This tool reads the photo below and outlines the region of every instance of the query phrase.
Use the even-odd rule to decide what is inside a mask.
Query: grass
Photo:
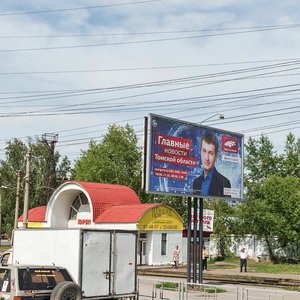
[[[1,245],[0,248],[0,252],[3,252],[11,248],[11,245]]]
[[[221,288],[212,288],[208,287],[210,288],[203,288],[203,291],[207,293],[222,293],[226,292],[226,290]]]
[[[248,259],[248,269],[251,273],[251,271],[261,273],[284,274],[300,274],[300,264],[295,264],[281,263],[275,264],[271,262],[257,262],[253,260]],[[209,268],[212,269],[232,269],[239,268],[239,258],[235,258],[231,257],[229,258],[225,258],[223,261],[215,260],[209,262]]]
[[[284,288],[289,291],[293,291],[300,292],[300,287],[298,286],[292,286]]]
[[[178,287],[178,283],[170,282],[159,282],[161,283],[157,283],[155,286],[156,288],[167,289],[172,290],[176,290]]]
[[[168,290],[177,290],[178,288],[178,283],[172,282],[160,282],[155,285],[156,288]],[[220,288],[204,287],[194,286],[193,289],[196,289],[202,292],[211,293],[223,293],[227,290]]]
[[[251,271],[262,273],[284,274],[299,274],[300,272],[300,264],[288,264],[286,263],[274,264],[270,262],[259,263],[253,262],[255,263],[249,262],[249,267]]]

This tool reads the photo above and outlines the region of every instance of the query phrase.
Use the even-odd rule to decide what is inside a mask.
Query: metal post
[[[193,215],[194,220],[193,225],[193,282],[196,283],[197,281],[197,263],[198,265],[197,256],[197,227],[198,229],[197,222],[197,216],[198,202],[198,198],[194,198],[194,208]]]
[[[30,166],[31,154],[31,150],[29,150],[26,155],[26,167],[25,186],[24,202],[23,217],[23,229],[26,229],[27,227],[28,212],[29,200],[29,187],[30,179],[29,181],[30,171]]]
[[[200,233],[199,240],[200,258],[199,275],[199,283],[203,284],[203,262],[202,258],[203,244],[204,241],[203,236],[203,198],[200,198],[199,209],[199,235]]]
[[[1,228],[2,216],[2,192],[0,187],[0,245],[1,247],[2,233],[1,235],[2,226]]]
[[[187,282],[191,283],[191,210],[192,202],[191,197],[188,197],[188,227],[187,244]]]
[[[20,186],[21,176],[21,172],[22,171],[18,170],[17,175],[17,181],[16,196],[15,211],[14,228],[15,229],[17,229],[18,225],[19,206],[20,194]]]

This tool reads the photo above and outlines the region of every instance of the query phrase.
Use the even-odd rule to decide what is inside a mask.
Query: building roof
[[[28,211],[28,218],[27,218],[29,222],[44,222],[45,220],[46,206],[41,206],[33,208]],[[21,215],[18,219],[19,222],[23,221],[23,215]]]
[[[94,223],[101,214],[109,209],[114,206],[120,206],[141,205],[141,201],[135,192],[130,188],[126,186],[120,185],[102,183],[98,183],[81,181],[70,181],[63,184],[63,185],[74,184],[74,183],[82,187],[88,194],[90,198],[92,203],[93,215]],[[33,222],[40,222],[45,221],[46,206],[39,206],[41,207],[36,207],[28,211],[28,221]],[[17,220],[19,221],[23,221],[23,215]]]
[[[120,185],[101,183],[88,182],[80,181],[72,181],[69,183],[75,183],[80,185],[86,190],[90,197],[92,204],[93,211],[94,221],[105,211],[111,207],[117,205],[117,206],[124,205],[141,204],[140,200],[136,193],[130,188],[126,186]]]
[[[109,208],[100,215],[95,221],[95,223],[138,223],[140,219],[144,214],[147,211],[151,208],[161,205],[162,204],[153,203],[151,204],[138,204],[113,206]]]

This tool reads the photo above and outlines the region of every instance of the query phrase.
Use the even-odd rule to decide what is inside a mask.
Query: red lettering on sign
[[[78,219],[77,221],[78,225],[91,225],[91,220],[89,219]]]

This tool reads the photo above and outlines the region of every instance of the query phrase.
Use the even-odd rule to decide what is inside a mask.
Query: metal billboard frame
[[[155,114],[150,114],[145,118],[144,137],[144,152],[143,159],[144,157],[143,168],[143,189],[148,193],[161,195],[165,195],[187,197],[203,197],[209,199],[223,199],[227,201],[237,200],[240,201],[243,199],[243,167],[244,145],[244,135],[239,133],[206,126],[200,124],[184,121]],[[150,168],[155,164],[153,161],[153,150],[155,146],[152,142],[156,139],[153,136],[154,133],[152,123],[157,121],[155,120],[159,120],[170,124],[176,124],[180,126],[185,126],[195,131],[212,132],[218,136],[218,139],[222,138],[222,136],[230,136],[238,139],[239,146],[238,150],[240,155],[235,159],[240,159],[239,165],[235,171],[240,173],[240,178],[235,180],[240,183],[238,187],[239,191],[239,197],[230,196],[226,196],[222,197],[214,195],[208,195],[196,194],[192,191],[188,192],[167,192],[163,190],[155,190],[151,189],[150,185],[151,177],[150,172],[154,172]],[[192,147],[196,141],[197,140],[192,140]],[[199,157],[200,151],[196,152]],[[199,136],[194,137],[199,140]],[[227,155],[233,155],[231,152]],[[231,163],[228,161],[227,165]],[[170,134],[171,138],[173,136]],[[196,162],[199,164],[199,161]],[[199,166],[196,167],[199,169]],[[164,180],[168,180],[168,178]]]

